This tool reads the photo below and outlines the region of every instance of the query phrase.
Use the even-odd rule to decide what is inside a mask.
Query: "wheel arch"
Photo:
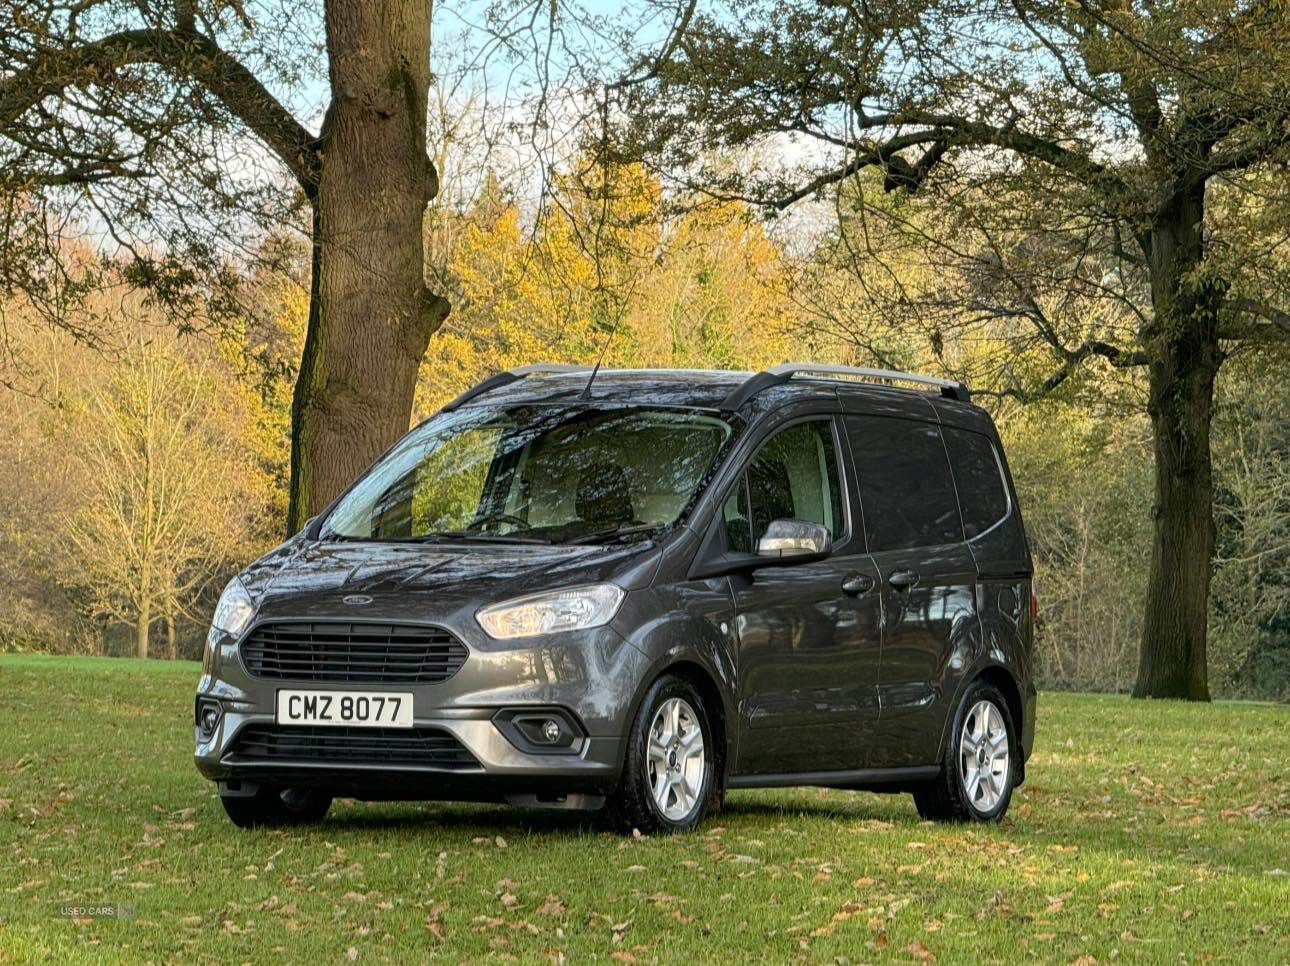
[[[981,670],[975,679],[986,682],[996,688],[1005,698],[1017,735],[1020,736],[1025,722],[1025,714],[1024,705],[1018,683],[1010,671],[1000,665],[991,665]]]
[[[732,757],[734,736],[731,724],[731,709],[725,692],[719,684],[717,674],[694,654],[672,654],[660,661],[643,677],[641,685],[633,698],[628,721],[634,723],[648,690],[662,677],[670,674],[683,678],[699,692],[715,734],[714,746],[718,749],[719,758],[715,764],[715,779],[724,787],[729,764]]]
[[[687,680],[699,693],[703,701],[715,734],[714,744],[720,754],[715,770],[717,780],[724,786],[728,759],[728,743],[730,739],[725,703],[722,692],[711,674],[697,662],[683,659],[666,667],[660,674],[674,674]]]
[[[1020,786],[1024,780],[1026,760],[1025,747],[1021,740],[1026,723],[1025,703],[1018,680],[1014,673],[1003,664],[990,663],[979,668],[973,673],[965,675],[950,707],[938,748],[938,761],[943,758],[946,743],[949,739],[957,711],[963,695],[970,686],[979,681],[989,684],[1001,693],[1007,705],[1017,739],[1019,753],[1016,786]]]

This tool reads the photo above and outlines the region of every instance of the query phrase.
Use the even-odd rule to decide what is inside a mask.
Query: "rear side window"
[[[754,457],[740,482],[727,500],[723,512],[730,550],[752,552],[772,520],[791,519],[824,524],[836,540],[846,527],[831,420],[819,419],[800,423],[778,432],[765,442]]]
[[[964,538],[954,485],[939,429],[933,424],[895,418],[859,416],[846,419],[859,481],[869,550],[876,552],[960,542]]]
[[[972,431],[948,427],[943,430],[960,500],[965,535],[969,539],[977,536],[999,523],[1008,512],[1008,498],[1002,473],[992,442],[988,437]]]

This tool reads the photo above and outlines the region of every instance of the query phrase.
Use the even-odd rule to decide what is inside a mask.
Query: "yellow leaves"
[[[780,249],[741,205],[708,206],[677,218],[666,218],[660,207],[661,185],[641,168],[630,166],[608,172],[575,166],[580,173],[559,178],[557,198],[534,227],[524,226],[518,206],[492,195],[464,216],[446,267],[453,289],[453,311],[432,341],[421,371],[416,412],[426,413],[494,371],[537,361],[594,362],[605,349],[605,365],[632,367],[760,368],[794,354],[788,334],[793,309],[788,294],[788,272]]]

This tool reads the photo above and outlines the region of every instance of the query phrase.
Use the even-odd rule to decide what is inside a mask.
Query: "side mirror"
[[[823,525],[796,520],[781,519],[772,521],[759,541],[756,553],[732,552],[718,552],[710,546],[700,550],[690,570],[689,579],[701,579],[732,574],[750,575],[761,568],[808,563],[821,560],[828,556],[830,536],[828,529]],[[717,533],[715,526],[709,534]]]
[[[830,538],[829,530],[822,524],[790,519],[778,519],[770,522],[765,532],[758,542],[757,555],[763,557],[786,558],[800,556],[819,556],[827,552]]]

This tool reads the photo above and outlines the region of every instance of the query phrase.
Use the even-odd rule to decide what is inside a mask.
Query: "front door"
[[[840,771],[863,767],[878,716],[877,694],[881,606],[878,572],[851,523],[850,503],[834,417],[822,416],[792,422],[769,437],[757,451],[724,507],[725,526],[731,551],[752,552],[772,519],[793,519],[825,524],[832,537],[831,554],[822,561],[768,566],[730,578],[736,610],[739,647],[739,711],[742,726],[736,774],[757,775]]]

